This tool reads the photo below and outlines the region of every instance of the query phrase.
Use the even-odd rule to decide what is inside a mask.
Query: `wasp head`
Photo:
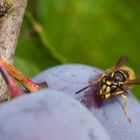
[[[112,93],[116,93],[115,92],[120,90],[121,88],[125,83],[127,79],[127,76],[124,71],[118,70],[117,71],[113,71],[110,73],[109,74],[105,74],[102,76],[100,84],[101,84],[100,93],[101,97],[104,99],[109,99],[107,98],[111,97]]]

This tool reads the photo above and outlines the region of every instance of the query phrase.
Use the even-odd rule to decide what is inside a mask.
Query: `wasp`
[[[103,101],[106,100],[107,100],[114,96],[120,96],[124,99],[124,103],[123,107],[124,113],[129,122],[131,122],[131,119],[128,114],[128,98],[127,96],[128,90],[132,89],[133,85],[139,85],[140,83],[140,79],[137,79],[134,72],[130,67],[124,66],[127,60],[127,58],[126,56],[122,56],[118,61],[115,67],[111,68],[112,69],[107,70],[102,74],[101,75],[98,79],[94,81],[90,81],[89,85],[76,92],[75,94],[77,94],[93,86],[98,83],[99,83],[99,90],[97,94],[99,94],[99,95]]]

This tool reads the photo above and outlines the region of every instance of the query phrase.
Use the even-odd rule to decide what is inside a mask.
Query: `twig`
[[[32,25],[34,29],[40,37],[41,40],[44,45],[44,47],[45,47],[51,52],[52,56],[56,59],[61,63],[64,64],[62,63],[67,63],[67,62],[66,58],[59,53],[57,51],[54,46],[51,45],[47,39],[47,37],[44,31],[42,26],[38,23],[29,11],[27,13],[27,10],[25,14],[29,19],[29,20]]]

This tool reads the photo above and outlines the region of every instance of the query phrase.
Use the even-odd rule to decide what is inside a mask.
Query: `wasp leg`
[[[126,95],[122,94],[121,95],[124,99],[124,113],[129,122],[130,123],[131,123],[131,119],[128,114],[128,97]]]
[[[125,92],[123,91],[120,91],[116,92],[113,94],[111,95],[119,95]]]
[[[117,91],[119,92],[115,92],[114,95],[119,95],[123,97],[124,101],[124,106],[123,107],[124,113],[129,122],[131,123],[131,119],[128,114],[128,97],[123,93],[126,91]]]

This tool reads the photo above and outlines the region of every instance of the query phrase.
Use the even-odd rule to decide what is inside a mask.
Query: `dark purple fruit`
[[[140,128],[140,107],[139,103],[133,95],[129,91],[128,98],[128,113],[132,121],[133,122],[129,123],[123,112],[123,106],[124,102],[122,98],[118,97],[104,101],[102,107],[101,105],[99,109],[100,101],[99,99],[96,100],[93,98],[95,93],[98,89],[98,87],[91,88],[76,95],[74,93],[84,87],[88,85],[88,81],[91,80],[95,80],[99,78],[99,75],[103,72],[100,70],[86,65],[72,64],[68,64],[70,65],[65,65],[57,66],[53,68],[51,68],[41,73],[34,78],[33,77],[33,81],[38,82],[42,82],[46,81],[48,84],[48,88],[62,91],[74,97],[84,104],[92,113],[94,117],[96,117],[104,127],[109,135],[110,135],[111,139],[116,140],[139,140]]]
[[[80,104],[74,99],[66,95],[62,92],[44,89],[37,92],[33,94],[21,96],[14,99],[8,102],[1,104],[0,109],[0,140],[110,140],[110,138],[103,127],[98,121],[85,107]]]

